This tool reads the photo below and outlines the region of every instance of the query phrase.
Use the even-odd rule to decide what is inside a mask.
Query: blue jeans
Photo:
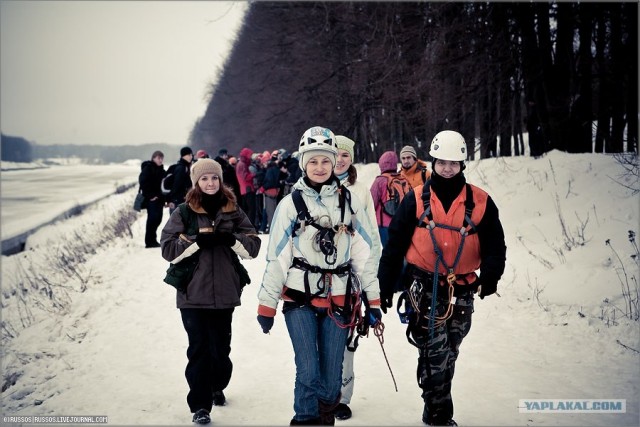
[[[339,327],[333,319],[327,315],[327,309],[323,309],[309,306],[301,306],[283,310],[285,319],[295,354],[296,374],[294,393],[294,418],[298,421],[305,421],[319,417],[319,401],[326,403],[335,403],[340,395],[343,357],[349,329]],[[341,322],[346,321],[343,317],[334,313],[335,317]]]

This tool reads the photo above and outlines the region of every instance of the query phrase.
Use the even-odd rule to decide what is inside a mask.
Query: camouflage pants
[[[473,294],[470,293],[456,299],[451,317],[444,323],[434,328],[433,334],[427,329],[423,329],[425,336],[421,341],[425,343],[419,347],[417,374],[418,385],[423,389],[422,395],[425,405],[423,420],[433,425],[442,425],[453,417],[453,404],[451,396],[451,385],[461,342],[470,330],[474,299]],[[439,317],[444,314],[448,306],[448,302],[444,300],[438,302],[436,312]]]

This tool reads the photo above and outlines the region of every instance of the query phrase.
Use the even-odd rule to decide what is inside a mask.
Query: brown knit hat
[[[195,186],[200,178],[205,174],[216,174],[219,178],[221,184],[223,179],[222,173],[222,169],[219,163],[212,159],[207,158],[203,158],[195,162],[191,167],[190,175],[193,186]]]
[[[415,158],[417,159],[418,157],[415,148],[411,146],[407,145],[402,148],[400,152],[400,156],[401,158],[404,153],[412,155]]]

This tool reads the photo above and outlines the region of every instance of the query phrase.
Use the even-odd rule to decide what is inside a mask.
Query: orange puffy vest
[[[437,227],[431,230],[425,227],[416,227],[406,257],[407,262],[423,270],[430,272],[435,272],[437,256],[430,233],[434,233],[436,242],[442,252],[444,263],[440,261],[438,269],[440,274],[446,277],[448,273],[446,266],[453,267],[453,273],[460,277],[472,275],[466,279],[470,283],[476,280],[475,272],[480,266],[481,258],[478,234],[474,233],[466,236],[460,257],[457,264],[453,266],[462,240],[462,235],[459,230],[463,227],[467,192],[464,187],[463,190],[452,203],[447,214],[445,212],[442,204],[434,192],[430,192],[430,204],[434,223],[452,226],[455,230]],[[486,192],[475,186],[466,184],[471,186],[475,206],[472,211],[471,220],[473,224],[479,224],[485,213],[488,196]],[[414,189],[416,200],[416,217],[418,221],[424,212],[424,205],[422,199],[423,184]],[[465,229],[470,230],[472,226],[468,225]],[[423,220],[428,222],[428,217]]]

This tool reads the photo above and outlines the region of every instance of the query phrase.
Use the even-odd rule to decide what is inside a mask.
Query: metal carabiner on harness
[[[424,290],[422,282],[420,280],[414,279],[408,291],[407,290],[406,298],[408,299],[411,306],[413,310],[419,314],[420,312],[420,302]]]
[[[332,265],[336,263],[337,257],[337,249],[334,242],[335,231],[330,228],[320,228],[316,233],[314,240],[317,246],[319,251],[325,256],[325,260],[327,264]]]

